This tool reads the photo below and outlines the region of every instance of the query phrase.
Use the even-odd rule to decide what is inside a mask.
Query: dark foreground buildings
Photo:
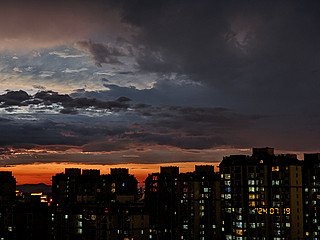
[[[86,170],[76,169],[66,169],[64,173],[58,174],[52,178],[52,193],[53,199],[51,219],[51,239],[66,240],[74,240],[125,239],[149,239],[149,234],[148,215],[145,210],[144,205],[139,202],[137,198],[137,191],[138,183],[136,179],[133,175],[129,175],[128,169],[112,169],[111,174],[105,175],[100,175],[100,170]]]
[[[219,199],[218,175],[214,173],[214,166],[196,166],[196,170],[192,173],[179,173],[179,167],[161,167],[161,172],[152,174],[148,176],[145,182],[145,196],[146,206],[150,215],[150,226],[152,234],[152,238],[157,239],[214,239],[218,234],[216,223],[219,222]]]
[[[264,149],[253,149],[253,156],[239,156],[235,155],[224,158],[220,165],[221,189],[221,228],[223,239],[272,239],[276,240],[287,239],[304,239],[303,226],[303,200],[302,177],[302,162],[297,159],[296,155],[281,155],[275,156],[271,148]]]
[[[116,239],[128,240],[145,239],[169,240],[174,239],[195,239],[199,240],[212,239],[246,240],[253,239],[261,240],[308,239],[320,239],[320,154],[305,154],[304,161],[299,161],[296,155],[290,154],[275,155],[272,148],[254,149],[251,156],[235,155],[224,157],[219,166],[219,172],[214,172],[213,166],[196,166],[194,172],[180,173],[178,167],[161,167],[160,172],[150,174],[145,181],[145,191],[142,198],[138,193],[138,183],[134,176],[129,174],[127,169],[112,169],[110,174],[101,175],[99,170],[66,169],[64,173],[52,176],[52,200],[44,201],[40,194],[26,195],[16,192],[16,182],[11,172],[0,172],[0,240],[17,239],[64,239],[68,240],[79,239],[93,240]]]

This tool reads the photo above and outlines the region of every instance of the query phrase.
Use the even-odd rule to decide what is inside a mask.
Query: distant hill
[[[19,192],[30,193],[38,192],[47,193],[51,193],[51,186],[41,183],[37,184],[29,184],[17,185],[17,190],[21,191]]]

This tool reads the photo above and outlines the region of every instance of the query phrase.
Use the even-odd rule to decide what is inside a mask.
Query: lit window
[[[248,185],[255,185],[255,181],[253,180],[248,180]]]
[[[278,180],[272,180],[272,185],[279,185],[280,183],[280,181]]]
[[[249,223],[249,228],[256,228],[256,224],[254,223]]]
[[[249,214],[255,214],[255,209],[253,208],[249,208]]]
[[[249,194],[249,199],[255,199],[255,194]]]
[[[238,228],[242,228],[242,222],[236,222],[236,227]]]
[[[272,169],[272,171],[279,171],[279,166],[273,166]]]
[[[65,219],[68,219],[68,215],[65,215]]]
[[[228,174],[223,175],[225,176],[225,179],[230,179],[232,177],[230,176],[232,175]]]

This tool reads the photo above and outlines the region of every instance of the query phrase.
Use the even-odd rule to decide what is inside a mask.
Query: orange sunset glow
[[[51,185],[52,176],[65,171],[65,168],[97,169],[100,170],[100,174],[109,174],[111,168],[129,168],[129,173],[135,176],[139,182],[139,186],[144,186],[144,181],[148,174],[154,173],[160,171],[160,167],[165,166],[178,166],[181,172],[193,172],[196,165],[207,165],[210,163],[204,162],[188,162],[186,163],[178,163],[156,164],[129,164],[107,165],[82,164],[64,163],[51,163],[39,164],[21,165],[5,167],[0,167],[0,171],[11,171],[16,179],[18,185],[44,183],[48,185]],[[215,163],[213,164],[209,164],[216,167],[219,163]]]

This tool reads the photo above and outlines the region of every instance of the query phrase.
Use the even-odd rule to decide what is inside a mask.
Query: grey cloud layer
[[[115,101],[101,101],[94,98],[73,98],[66,94],[60,94],[56,92],[52,91],[41,91],[37,93],[33,96],[28,95],[25,91],[19,90],[21,91],[10,91],[5,94],[0,95],[0,107],[17,106],[23,106],[43,104],[45,106],[49,106],[50,109],[52,104],[57,104],[61,105],[64,109],[77,108],[86,108],[93,107],[99,109],[111,109],[115,110],[120,109],[126,109],[130,106],[126,102],[130,101],[130,99],[122,97]]]
[[[229,110],[220,108],[204,108],[153,106],[142,104],[132,104],[128,97],[121,97],[114,101],[103,101],[91,98],[76,98],[50,91],[41,91],[32,96],[22,91],[12,91],[0,96],[1,107],[10,112],[7,118],[0,121],[0,127],[2,135],[0,145],[5,146],[36,148],[40,145],[44,145],[48,148],[58,145],[68,145],[61,149],[71,148],[75,145],[84,151],[92,152],[97,151],[118,151],[133,148],[143,148],[149,145],[160,145],[176,147],[183,149],[207,149],[218,146],[233,144],[232,139],[241,138],[242,129],[248,128],[251,121],[256,121],[256,117],[237,114]],[[24,113],[18,113],[18,109],[28,107]],[[101,111],[105,109],[109,111]]]
[[[102,67],[102,63],[115,64],[119,64],[122,62],[117,58],[120,56],[128,56],[132,55],[132,50],[130,46],[129,45],[120,47],[113,47],[110,43],[108,44],[95,43],[89,40],[90,41],[79,41],[74,45],[81,50],[88,52],[94,60],[97,67]]]
[[[99,70],[80,52],[75,50],[71,53],[53,51],[31,61],[39,65],[43,63],[54,68],[31,69],[21,60],[12,57],[8,70],[17,74],[6,80],[6,84],[20,76],[25,77],[28,73],[33,73],[32,85],[53,89],[49,84],[54,77],[60,80],[52,83],[63,87],[76,82],[79,90],[70,95],[47,91],[32,95],[21,92],[10,92],[0,96],[1,110],[8,114],[0,119],[1,128],[8,133],[2,142],[3,146],[22,142],[21,133],[33,144],[41,144],[41,137],[48,136],[47,144],[68,144],[78,146],[88,151],[129,149],[133,144],[142,145],[153,144],[173,146],[185,149],[205,149],[221,145],[252,146],[272,146],[283,149],[307,149],[319,151],[320,117],[317,111],[320,106],[319,64],[320,18],[319,1],[233,1],[185,0],[165,1],[124,0],[114,1],[72,1],[67,3],[44,1],[38,8],[34,8],[36,1],[20,9],[11,22],[6,21],[10,17],[4,12],[0,17],[1,36],[23,39],[30,37],[30,32],[26,26],[15,28],[25,19],[26,24],[40,23],[38,27],[34,26],[32,39],[34,44],[46,41],[44,45],[56,46],[68,41],[79,42],[75,46],[90,55]],[[14,2],[3,6],[0,11],[13,9]],[[52,15],[62,18],[54,22],[47,20]],[[33,117],[40,119],[38,127],[31,121]],[[73,9],[73,15],[64,17],[68,9]],[[94,86],[101,91],[90,91],[88,85]],[[45,127],[48,117],[52,128]],[[151,81],[146,73],[156,75]],[[23,79],[19,85],[25,86],[27,80]],[[113,128],[117,129],[116,134],[108,133]],[[32,139],[29,125],[36,136]],[[119,36],[124,38],[110,43]],[[122,96],[133,100],[117,99]],[[19,115],[18,110],[28,111]],[[54,28],[47,28],[49,22]],[[0,70],[4,76],[8,72]],[[122,61],[129,56],[130,60]],[[37,10],[43,14],[37,15]],[[8,60],[4,59],[1,65]]]
[[[319,68],[320,14],[318,10],[320,6],[318,1],[208,1],[169,1],[147,2],[138,1],[124,1],[122,16],[124,20],[140,29],[139,42],[146,46],[145,51],[138,60],[140,68],[148,71],[165,72],[176,72],[186,74],[193,79],[202,82],[213,90],[218,89],[221,94],[229,95],[243,110],[254,112],[263,112],[300,111],[306,108],[311,111],[319,106],[320,87],[319,82]]]

